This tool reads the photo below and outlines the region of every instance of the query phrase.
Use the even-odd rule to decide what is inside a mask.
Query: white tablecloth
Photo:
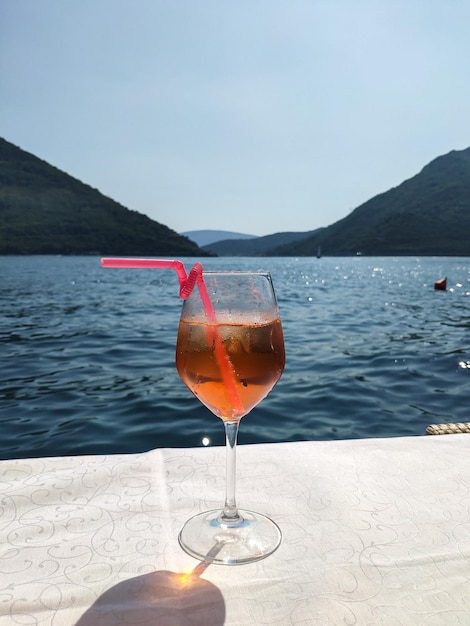
[[[224,495],[224,448],[162,449],[139,455],[94,456],[2,461],[0,465],[0,625],[83,626],[139,625],[179,626],[222,625],[380,625],[393,626],[470,624],[470,434],[427,437],[238,446],[238,505],[270,515],[282,529],[283,543],[273,555],[257,563],[239,566],[210,565],[189,575],[199,563],[181,550],[176,537],[184,521],[196,512],[221,506]]]

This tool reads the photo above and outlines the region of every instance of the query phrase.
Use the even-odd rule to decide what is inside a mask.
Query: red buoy
[[[444,278],[437,280],[434,284],[434,289],[437,290],[446,290],[447,278],[448,277],[444,277]]]

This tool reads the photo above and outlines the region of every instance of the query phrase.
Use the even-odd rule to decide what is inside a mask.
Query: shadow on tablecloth
[[[75,626],[221,626],[225,623],[225,604],[221,591],[214,585],[193,572],[186,574],[180,574],[169,571],[157,571],[121,582],[104,593],[83,615]]]

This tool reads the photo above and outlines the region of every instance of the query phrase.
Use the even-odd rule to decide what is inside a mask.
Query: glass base
[[[180,532],[178,537],[180,545],[185,552],[198,559],[210,563],[232,565],[237,565],[249,563],[263,559],[271,554],[279,547],[281,540],[281,532],[276,523],[263,515],[249,511],[239,510],[239,518],[233,521],[224,521],[220,509],[199,514],[188,520]]]

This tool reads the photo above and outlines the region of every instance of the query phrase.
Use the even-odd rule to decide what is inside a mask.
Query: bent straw
[[[187,289],[188,277],[184,266],[182,262],[178,260],[121,258],[101,258],[101,267],[128,268],[133,268],[146,269],[150,268],[165,269],[174,269],[177,274],[180,286],[180,296],[184,299],[188,298],[195,284],[199,270],[196,266],[200,266],[200,272],[202,275],[202,266],[199,262],[195,264],[190,273],[197,268],[193,275],[192,282],[189,290]],[[183,290],[185,290],[185,296],[182,295]]]
[[[216,315],[203,278],[203,268],[201,263],[195,263],[187,276],[184,264],[179,260],[122,258],[101,258],[101,267],[150,269],[174,269],[177,274],[180,286],[180,297],[184,300],[188,298],[197,283],[205,312],[210,323],[216,325]],[[217,328],[213,328],[211,334],[214,340],[216,357],[230,402],[237,412],[243,414],[244,408],[236,389],[235,374]]]

